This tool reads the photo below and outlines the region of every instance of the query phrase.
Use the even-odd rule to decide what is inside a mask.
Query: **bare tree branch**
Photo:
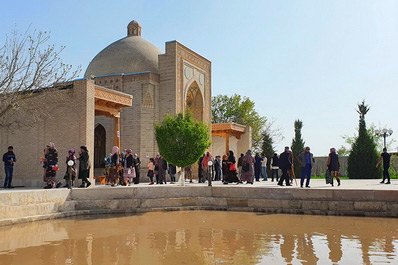
[[[29,27],[25,32],[21,34],[15,28],[11,33],[5,37],[4,43],[0,48],[0,126],[5,126],[10,123],[10,119],[19,109],[23,108],[30,111],[33,119],[39,119],[44,113],[36,107],[29,110],[30,97],[34,96],[34,93],[45,87],[51,87],[55,84],[69,81],[77,77],[81,71],[80,66],[73,70],[71,65],[64,64],[60,56],[61,52],[65,49],[65,45],[58,48],[53,44],[47,44],[50,39],[50,33],[33,30]],[[53,92],[54,95],[58,94]]]

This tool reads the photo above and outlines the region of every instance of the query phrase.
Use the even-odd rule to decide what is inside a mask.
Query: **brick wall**
[[[44,104],[51,104],[55,107],[51,109],[50,116],[29,126],[5,128],[0,128],[0,150],[6,153],[8,145],[13,145],[17,158],[17,162],[15,166],[13,185],[35,186],[44,186],[43,177],[44,172],[39,158],[43,156],[43,151],[47,142],[54,142],[59,153],[59,161],[60,170],[57,174],[58,179],[62,179],[66,169],[65,160],[67,155],[67,151],[71,148],[78,150],[81,145],[87,145],[90,154],[93,154],[93,145],[94,133],[91,129],[94,125],[94,89],[93,84],[86,80],[75,81],[73,89],[59,90],[54,90],[53,93],[57,93],[57,96],[49,95],[50,91],[31,99],[31,104],[35,105],[39,108]],[[15,118],[20,118],[28,123],[32,120],[30,113],[24,113]],[[4,181],[4,172],[0,171],[0,181]],[[54,102],[57,98],[60,101]]]

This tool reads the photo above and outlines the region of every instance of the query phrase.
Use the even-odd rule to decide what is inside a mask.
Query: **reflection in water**
[[[394,219],[287,215],[260,215],[253,213],[194,211],[192,212],[155,212],[132,216],[99,216],[46,221],[4,227],[0,227],[0,264],[174,264],[256,264],[295,263],[319,264],[398,263],[398,258],[396,253],[398,242],[398,222]]]
[[[329,258],[333,263],[337,263],[341,260],[343,252],[342,251],[341,235],[339,234],[328,234],[326,235],[327,239],[327,244],[330,251],[329,254]]]

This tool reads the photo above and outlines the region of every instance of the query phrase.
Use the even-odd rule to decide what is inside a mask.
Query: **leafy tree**
[[[348,165],[347,170],[349,178],[356,179],[366,178],[369,179],[375,179],[380,177],[381,173],[381,168],[376,169],[376,164],[378,160],[379,155],[376,149],[376,144],[373,135],[370,135],[366,127],[365,116],[368,112],[370,110],[369,106],[365,104],[365,101],[362,101],[358,106],[357,111],[359,115],[359,123],[358,136],[355,141],[352,145],[351,151],[348,158]]]
[[[16,30],[12,31],[10,35],[6,36],[4,43],[0,48],[0,126],[7,126],[13,123],[13,116],[19,111],[30,112],[32,117],[38,117],[45,111],[48,104],[44,104],[41,108],[32,107],[29,99],[34,96],[38,95],[38,91],[43,93],[47,91],[42,88],[52,87],[55,83],[63,82],[74,79],[80,73],[80,66],[75,70],[69,65],[63,63],[60,57],[60,53],[66,48],[63,46],[56,50],[56,45],[48,44],[50,37],[50,33],[33,31],[29,28],[25,33],[21,34]],[[51,93],[53,96],[57,93]]]
[[[226,95],[218,95],[212,98],[212,123],[228,123],[232,122],[251,127],[252,129],[252,145],[255,150],[261,150],[262,135],[262,131],[266,123],[267,119],[259,114],[255,109],[255,103],[247,97],[242,97],[239,95],[235,94],[230,97]]]
[[[190,113],[184,115],[180,113],[174,116],[167,115],[162,123],[155,125],[155,135],[160,153],[166,160],[174,165],[181,167],[191,166],[192,164],[196,163],[210,145],[210,135],[209,128],[201,122],[195,121]]]
[[[294,160],[293,159],[294,168],[294,172],[297,177],[301,175],[301,167],[297,159],[297,156],[304,151],[304,147],[305,143],[303,139],[302,138],[301,131],[303,126],[303,122],[301,120],[297,119],[294,123],[295,136],[293,140],[292,141],[291,149],[293,154]]]
[[[267,174],[270,174],[270,165],[271,159],[273,156],[273,155],[275,152],[273,144],[273,140],[270,134],[267,130],[264,130],[262,134],[262,146],[261,151],[262,149],[262,154],[266,156],[267,158]]]
[[[381,131],[384,128],[389,128],[389,126],[388,125],[382,126],[380,124],[377,126],[373,124],[371,124],[367,130],[368,134],[372,137],[376,144],[377,148],[377,150],[382,150],[384,147],[384,141],[383,137],[376,136],[375,132],[377,128]],[[346,135],[342,136],[346,143],[351,147],[356,140],[358,136],[357,134],[354,134],[354,136],[350,136]],[[388,150],[391,150],[394,143],[395,145],[396,141],[396,140],[392,138],[388,138],[387,141],[386,145]],[[351,150],[351,149],[344,146],[342,146],[338,149],[344,152],[340,154],[344,155],[348,155]]]
[[[350,150],[346,148],[346,147],[342,145],[341,147],[337,149],[337,154],[340,156],[348,156],[350,152]]]

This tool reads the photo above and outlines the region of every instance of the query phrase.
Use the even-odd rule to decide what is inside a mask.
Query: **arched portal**
[[[203,121],[203,97],[201,92],[196,82],[193,82],[189,88],[188,87],[186,98],[186,108],[190,109],[196,121]]]
[[[105,166],[104,163],[104,159],[106,155],[106,131],[104,127],[100,124],[95,127],[94,148],[94,167],[97,168],[101,168]]]

